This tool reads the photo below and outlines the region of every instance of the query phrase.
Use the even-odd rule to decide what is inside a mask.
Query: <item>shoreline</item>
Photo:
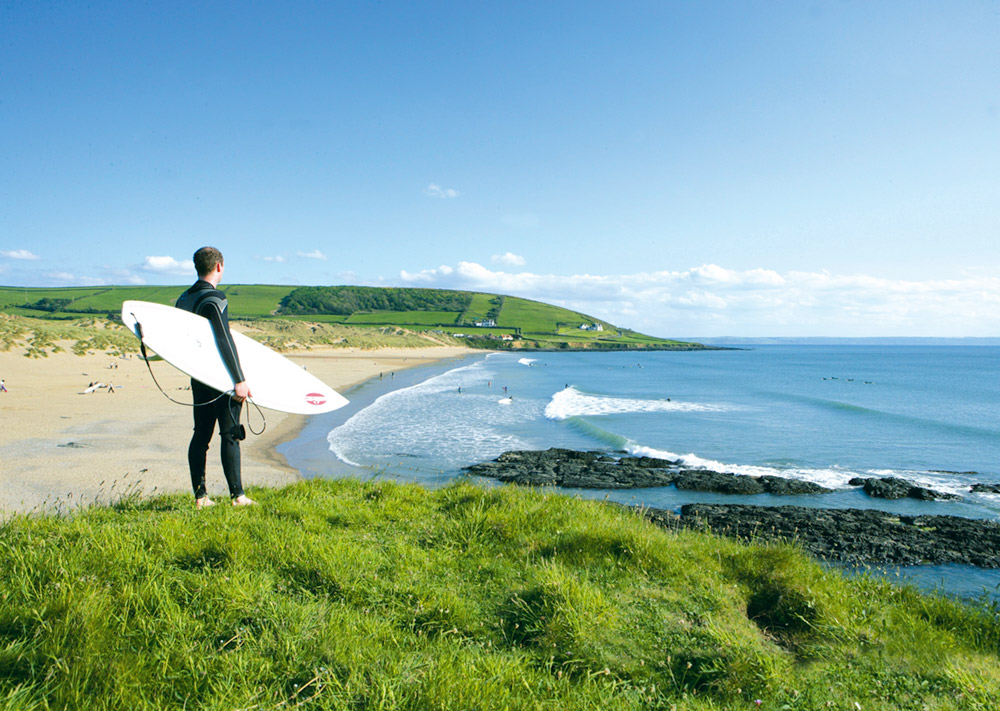
[[[78,356],[66,350],[38,359],[25,358],[23,348],[0,353],[0,375],[9,391],[0,393],[0,410],[5,420],[0,445],[0,520],[14,514],[58,512],[96,503],[110,503],[126,495],[146,495],[191,491],[185,450],[191,433],[191,412],[166,400],[151,379],[144,362],[136,356],[118,358],[102,353]],[[390,373],[482,351],[460,347],[435,347],[414,349],[392,348],[374,350],[319,348],[283,354],[341,392],[384,373]],[[267,427],[261,437],[249,437],[242,445],[243,486],[281,486],[302,478],[275,448],[299,436],[308,416],[264,410]],[[153,372],[166,393],[180,400],[187,399],[189,378],[164,362],[153,363]],[[211,496],[223,498],[228,494],[218,458],[217,438],[213,438],[208,455],[208,487]],[[242,417],[258,429],[260,416],[251,406]],[[114,393],[107,386],[85,393],[94,382],[114,386]]]
[[[323,381],[333,385],[338,392],[344,394],[355,388],[378,377],[381,373],[401,371],[433,364],[462,356],[482,353],[481,349],[470,349],[455,347],[441,347],[420,349],[382,349],[374,351],[364,351],[352,349],[314,349],[308,353],[287,353],[283,354],[294,362],[307,368]],[[299,437],[308,422],[309,416],[275,412],[267,410],[268,426],[264,433],[256,439],[255,457],[299,477],[300,472],[289,464],[286,457],[277,450],[280,445],[293,441]],[[371,370],[348,381],[338,379],[336,369],[338,356],[345,360],[360,360],[373,355]]]

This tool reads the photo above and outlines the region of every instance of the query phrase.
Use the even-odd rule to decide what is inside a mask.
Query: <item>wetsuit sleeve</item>
[[[198,306],[197,313],[209,320],[217,343],[220,354],[235,384],[245,380],[240,364],[238,354],[228,325],[228,304],[225,297],[213,294],[204,298]]]

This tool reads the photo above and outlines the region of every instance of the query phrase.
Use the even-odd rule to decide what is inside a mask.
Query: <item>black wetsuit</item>
[[[192,378],[191,385],[194,403],[194,432],[188,449],[188,459],[193,489],[196,499],[206,496],[206,467],[207,451],[217,421],[221,440],[221,460],[231,497],[235,498],[243,494],[239,442],[242,437],[239,423],[242,403]],[[220,354],[235,384],[245,380],[229,327],[226,295],[205,280],[200,280],[178,298],[177,307],[207,318],[211,325]]]

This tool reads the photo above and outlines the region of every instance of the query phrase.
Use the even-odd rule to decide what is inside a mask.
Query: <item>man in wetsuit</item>
[[[224,293],[216,288],[222,279],[224,268],[222,253],[212,247],[203,247],[194,253],[194,263],[200,279],[177,299],[177,307],[207,318],[210,323],[222,358],[234,382],[233,395],[224,394],[192,378],[191,387],[194,403],[194,431],[188,450],[188,460],[197,509],[214,505],[206,491],[206,467],[207,451],[217,421],[221,443],[221,461],[234,506],[247,506],[255,503],[244,494],[241,481],[240,440],[244,437],[239,422],[243,401],[252,395],[240,367],[239,357],[229,329],[227,299]]]

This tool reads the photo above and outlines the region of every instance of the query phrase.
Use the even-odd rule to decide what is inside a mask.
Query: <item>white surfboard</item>
[[[220,354],[208,319],[174,307],[149,302],[129,300],[122,304],[122,322],[153,351],[173,366],[195,379],[220,391],[232,391],[234,384]],[[262,407],[297,414],[320,414],[340,408],[349,402],[329,386],[288,359],[267,347],[237,332],[231,331],[242,369],[252,393],[251,400]]]

